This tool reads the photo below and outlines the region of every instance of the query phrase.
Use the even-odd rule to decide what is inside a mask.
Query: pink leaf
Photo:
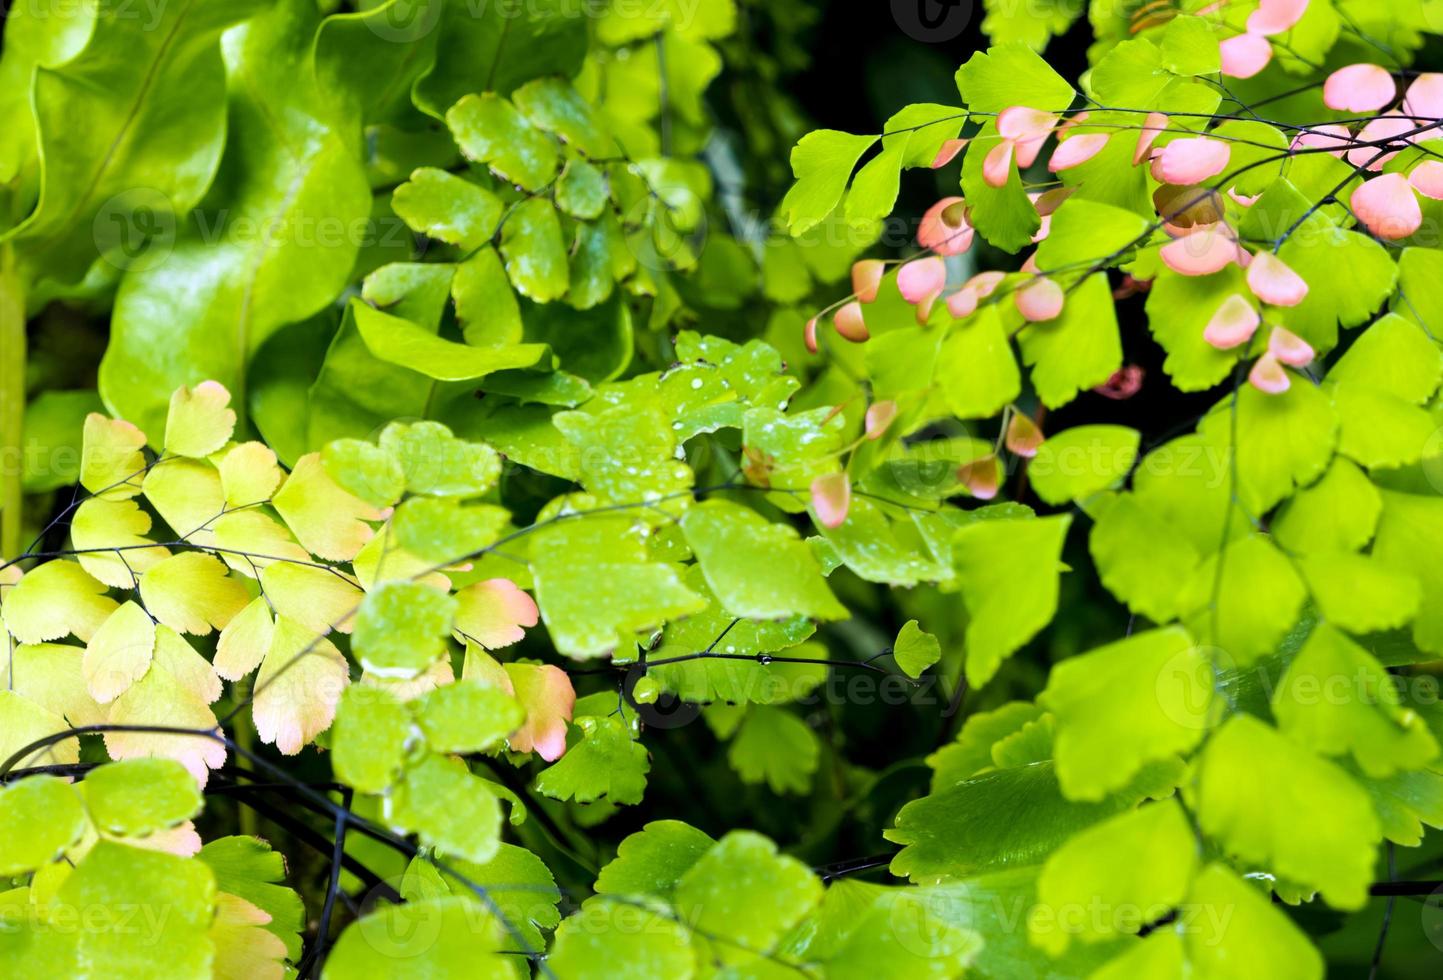
[[[965,286],[947,299],[947,309],[954,319],[963,319],[976,311],[979,303],[979,299],[976,289],[971,286]]]
[[[925,326],[929,320],[937,299],[942,295],[940,289],[938,292],[930,293],[923,297],[915,306],[915,319],[918,324]]]
[[[1145,372],[1139,365],[1127,365],[1117,371],[1103,384],[1093,388],[1092,392],[1113,400],[1125,400],[1131,398],[1141,389]]]
[[[1043,139],[1056,127],[1060,117],[1052,113],[1023,106],[1014,106],[1003,110],[997,117],[997,128],[999,135],[1005,139],[1019,142],[1024,141]]]
[[[1356,142],[1381,144],[1359,146],[1348,151],[1345,155],[1348,162],[1355,166],[1378,172],[1398,154],[1398,150],[1383,152],[1382,143],[1396,140],[1418,129],[1415,123],[1400,116],[1388,115],[1376,118],[1367,123],[1357,135]],[[1400,141],[1412,143],[1416,139],[1416,135]]]
[[[1141,134],[1133,158],[1133,166],[1137,165],[1147,158],[1155,140],[1168,127],[1169,119],[1166,114],[1159,112],[1150,112],[1143,121]]]
[[[1194,184],[1221,173],[1227,166],[1230,156],[1230,147],[1226,142],[1208,137],[1191,137],[1173,140],[1153,159],[1152,174],[1160,182],[1178,185]]]
[[[1228,296],[1218,308],[1206,326],[1203,335],[1206,342],[1217,349],[1224,350],[1235,348],[1251,339],[1260,323],[1259,313],[1242,295],[1234,293]]]
[[[947,139],[942,145],[930,165],[932,169],[939,169],[952,161],[967,144],[969,139]]]
[[[1028,195],[1039,215],[1045,217],[1052,215],[1071,195],[1076,188],[1060,186],[1051,188],[1043,193],[1032,192]]]
[[[1070,137],[1059,144],[1049,161],[1048,168],[1051,173],[1081,165],[1104,149],[1110,136],[1104,133],[1087,133]]]
[[[1247,33],[1224,39],[1220,44],[1221,72],[1224,76],[1242,79],[1251,78],[1264,69],[1271,61],[1273,54],[1272,44],[1259,34]]]
[[[536,751],[545,761],[555,761],[566,752],[566,731],[573,712],[576,695],[568,675],[556,666],[506,662],[503,666],[513,694],[526,710],[524,726],[509,736],[508,743],[512,750],[518,752]]]
[[[990,150],[984,159],[983,168],[984,181],[993,188],[1001,188],[1006,186],[1010,176],[1015,145],[1011,140],[1003,140]]]
[[[990,454],[984,457],[961,465],[957,472],[958,481],[965,487],[974,498],[981,500],[991,500],[997,495],[1000,484],[996,455]]]
[[[1264,302],[1277,306],[1294,306],[1302,302],[1308,292],[1308,284],[1272,252],[1260,251],[1253,258],[1248,267],[1247,282],[1254,295]]]
[[[1307,10],[1309,0],[1262,0],[1259,8],[1249,15],[1247,22],[1247,31],[1262,35],[1273,35],[1287,31],[1299,21]]]
[[[1415,167],[1409,177],[1410,184],[1421,194],[1435,200],[1443,200],[1443,162],[1435,160],[1428,160]]]
[[[456,592],[457,608],[455,616],[455,628],[478,643],[487,651],[511,645],[524,638],[525,629],[538,624],[538,609],[532,597],[507,578],[494,578],[475,583]]]
[[[873,403],[867,410],[865,416],[865,429],[866,437],[873,440],[878,439],[885,433],[895,419],[898,411],[897,403],[892,400],[884,400]]]
[[[1063,310],[1065,295],[1060,285],[1050,278],[1043,276],[1034,279],[1015,293],[1015,303],[1022,316],[1030,322],[1040,322],[1055,319]]]
[[[858,300],[863,303],[871,303],[876,299],[886,266],[882,260],[860,260],[852,265],[851,274],[853,290]]]
[[[1325,105],[1332,109],[1357,113],[1373,112],[1389,104],[1396,96],[1396,85],[1392,76],[1387,70],[1375,64],[1359,63],[1341,68],[1329,75],[1324,85],[1323,97]]]
[[[1302,148],[1328,148],[1328,152],[1339,159],[1343,158],[1352,141],[1352,134],[1348,128],[1339,124],[1325,124],[1300,131],[1293,139],[1290,149],[1295,151]]]
[[[1031,418],[1019,412],[1013,412],[1005,436],[1005,444],[1008,450],[1016,455],[1031,458],[1035,456],[1044,439],[1042,431]]]
[[[855,343],[861,343],[869,339],[869,332],[865,324],[862,307],[860,303],[853,301],[846,304],[837,311],[834,317],[834,326],[838,333],[845,339]]]
[[[850,481],[843,471],[820,476],[814,479],[810,486],[811,502],[819,523],[825,528],[835,529],[845,522],[850,505],[851,493]]]
[[[1443,118],[1443,74],[1435,73],[1420,74],[1409,86],[1403,99],[1403,111],[1406,116],[1421,117],[1418,121],[1423,121]]]
[[[974,232],[968,222],[965,202],[959,197],[948,197],[937,202],[925,212],[919,225],[917,240],[921,246],[943,256],[965,253],[972,245]]]
[[[1315,351],[1305,340],[1283,327],[1274,327],[1269,337],[1268,350],[1280,363],[1301,368],[1311,363],[1315,356]]]
[[[974,289],[980,298],[985,298],[993,293],[1001,283],[1005,280],[1006,274],[998,270],[978,273],[968,280],[965,286]]]
[[[1354,191],[1351,200],[1352,209],[1362,223],[1377,237],[1389,240],[1403,239],[1414,233],[1422,224],[1422,213],[1413,187],[1401,173],[1390,173],[1370,179]]]
[[[1249,383],[1259,391],[1269,394],[1280,394],[1288,390],[1291,382],[1288,374],[1273,353],[1269,351],[1260,357],[1249,373]]]
[[[946,283],[946,265],[942,258],[935,255],[905,263],[898,272],[897,283],[903,298],[909,303],[916,304],[931,296],[940,293]]]
[[[1238,261],[1240,249],[1228,232],[1222,230],[1215,224],[1195,229],[1172,241],[1160,249],[1160,256],[1165,264],[1174,271],[1183,275],[1194,276],[1208,275],[1217,272]]]

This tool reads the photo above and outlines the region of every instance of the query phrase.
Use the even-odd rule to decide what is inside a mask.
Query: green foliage
[[[1384,878],[1424,878],[1443,826],[1443,722],[1435,692],[1443,646],[1443,424],[1437,133],[1398,122],[1435,113],[1437,10],[1409,2],[1091,7],[1087,71],[1065,79],[1044,54],[1081,21],[1081,2],[985,0],[986,49],[937,71],[941,48],[854,66],[886,120],[875,134],[808,128],[813,86],[794,86],[821,4],[703,3],[225,0],[160,5],[143,18],[100,2],[7,11],[0,77],[0,619],[9,644],[0,672],[0,971],[20,977],[406,977],[1317,977],[1376,953],[1354,935]],[[134,909],[166,913],[111,929]]]

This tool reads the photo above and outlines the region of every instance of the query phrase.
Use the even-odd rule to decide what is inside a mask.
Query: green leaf
[[[1063,36],[1085,8],[1081,0],[1049,0],[1042,6],[1024,3],[1019,0],[983,0],[987,15],[982,24],[983,30],[995,45],[1020,43],[1041,52],[1053,36]]]
[[[536,782],[537,791],[551,798],[561,800],[575,799],[579,803],[591,803],[605,796],[613,804],[635,804],[641,802],[650,765],[646,749],[634,740],[625,723],[617,717],[584,716],[577,719],[576,727],[581,733],[580,740],[569,748],[562,758],[539,775]]]
[[[453,757],[427,755],[406,771],[394,789],[388,821],[397,829],[417,833],[424,842],[442,852],[480,864],[490,860],[499,850],[502,815],[499,799],[488,782],[471,774],[463,761]]]
[[[417,721],[429,747],[436,752],[466,754],[489,751],[499,745],[522,725],[527,713],[515,698],[499,688],[486,686],[476,681],[461,680],[437,688],[422,698],[417,707]]]
[[[1147,763],[1188,752],[1202,740],[1212,722],[1213,679],[1207,652],[1195,646],[1189,634],[1177,626],[1140,633],[1056,665],[1037,703],[1056,715],[1055,752],[1058,778],[1063,794],[1071,799],[1095,801],[1127,785]]]
[[[1168,22],[1162,33],[1160,46],[1163,58],[1169,69],[1178,74],[1195,76],[1211,74],[1220,70],[1219,44],[1213,25],[1201,17],[1183,15],[1174,18]]]
[[[1032,49],[1021,43],[1006,43],[993,46],[988,51],[975,53],[956,73],[956,82],[963,99],[971,111],[981,113],[996,113],[1013,106],[1024,106],[1051,112],[1061,112],[1070,106],[1075,96],[1073,88]]]
[[[378,358],[436,380],[447,381],[465,381],[481,378],[495,371],[535,366],[547,356],[548,348],[543,344],[518,344],[490,347],[476,347],[447,340],[410,321],[378,311],[357,299],[350,303],[348,310],[368,350]]]
[[[715,600],[698,566],[691,566],[685,574],[685,584],[709,601],[705,610],[666,625],[660,646],[649,656],[648,676],[685,701],[774,704],[799,700],[826,680],[826,648],[813,644],[800,645],[816,630],[812,623],[801,616],[779,621],[738,620]],[[765,663],[760,655],[791,648],[790,656],[816,655],[818,664]],[[687,657],[713,647],[726,658],[695,658],[667,664],[663,662],[674,657]]]
[[[1062,796],[1050,761],[1037,764],[983,773],[905,805],[897,815],[894,828],[883,831],[887,839],[905,846],[891,861],[891,873],[921,882],[963,877],[1001,869],[1040,863],[1076,832],[1132,807],[1148,795],[1166,795],[1182,777],[1181,765],[1152,763],[1127,790],[1095,803],[1068,801]]]
[[[464,3],[448,2],[440,9],[439,25],[434,7],[423,14],[415,27],[432,26],[438,33],[435,64],[415,85],[414,97],[419,108],[438,119],[463,96],[479,91],[508,94],[526,81],[548,75],[571,76],[580,70],[587,48],[589,19],[575,0],[536,0],[519,9],[496,4],[472,9]]]
[[[1340,229],[1323,213],[1313,213],[1278,250],[1278,257],[1307,282],[1310,288],[1306,298],[1296,306],[1280,310],[1282,324],[1320,350],[1331,348],[1336,342],[1338,325],[1353,327],[1365,322],[1392,293],[1398,281],[1398,269],[1387,250],[1375,240],[1358,232]]]
[[[1398,690],[1392,678],[1373,656],[1325,621],[1316,626],[1287,671],[1272,699],[1272,709],[1281,730],[1291,738],[1325,755],[1351,754],[1368,777],[1387,778],[1399,770],[1418,769],[1438,755],[1437,743],[1417,713],[1402,706]]]
[[[82,434],[87,414],[101,411],[99,396],[91,390],[61,391],[41,391],[26,408],[23,437],[25,445],[23,486],[26,493],[42,493],[75,483],[79,475],[79,462],[82,457]],[[140,470],[142,463],[130,472]]]
[[[0,609],[6,629],[22,643],[41,643],[72,634],[87,642],[118,607],[117,603],[105,595],[106,587],[91,576],[75,561],[53,560],[42,564],[26,574],[17,584],[10,588]]]
[[[591,107],[571,85],[559,78],[548,77],[534,79],[511,93],[514,104],[533,125],[556,136],[568,145],[574,147],[590,158],[596,159],[614,156],[618,151],[616,144],[603,131]]]
[[[794,858],[778,854],[774,843],[750,831],[733,831],[724,836],[681,877],[675,892],[675,905],[682,918],[700,933],[729,936],[736,945],[719,943],[712,949],[725,962],[745,961],[756,951],[767,951],[789,929],[803,918],[822,895],[822,885],[808,867]]]
[[[445,111],[446,122],[466,158],[474,162],[487,164],[499,177],[528,191],[537,192],[553,179],[558,169],[560,157],[558,145],[553,138],[530,124],[511,102],[493,93],[480,95],[469,94]]]
[[[934,792],[953,785],[994,766],[996,746],[1005,739],[1021,731],[1026,725],[1035,721],[1044,713],[1036,704],[1012,700],[993,710],[971,714],[964,723],[955,741],[941,748],[926,758],[927,764],[934,769],[931,785]]]
[[[16,238],[33,277],[77,283],[96,259],[103,256],[122,270],[133,260],[150,261],[173,239],[176,220],[197,204],[215,174],[226,136],[226,73],[218,42],[221,32],[256,12],[259,5],[243,0],[198,6],[193,3],[169,5],[143,17],[98,16],[87,44],[63,63],[33,65],[35,75],[9,81],[26,90],[35,116],[15,125],[33,126],[44,174],[34,211],[6,236]]]
[[[410,180],[396,188],[392,200],[392,208],[413,229],[435,239],[455,245],[469,253],[489,241],[499,226],[503,211],[502,201],[484,187],[437,168],[419,168],[411,174]]]
[[[1049,233],[1037,249],[1038,268],[1042,271],[1073,271],[1078,265],[1089,266],[1114,253],[1123,253],[1145,238],[1150,230],[1150,223],[1138,215],[1124,209],[1080,199],[1058,210],[1049,226]]]
[[[265,341],[286,324],[302,321],[331,304],[347,283],[371,210],[372,199],[356,147],[360,128],[326,104],[313,79],[312,47],[319,13],[303,0],[285,0],[248,21],[228,38],[228,112],[216,113],[211,136],[218,150],[223,133],[226,151],[219,169],[225,183],[224,201],[192,213],[176,228],[168,255],[148,256],[129,269],[116,296],[109,345],[100,366],[99,387],[106,404],[153,436],[159,432],[167,400],[176,387],[212,378],[230,390],[238,411],[248,404],[247,366]],[[220,58],[198,79],[187,70],[171,80],[151,79],[168,93],[221,85]],[[185,19],[182,34],[230,11],[249,8],[206,4],[207,14]],[[132,49],[115,53],[128,78],[139,79]],[[183,119],[160,107],[168,131],[187,132]],[[144,50],[168,34],[157,30],[138,43]],[[192,3],[167,7],[166,16],[184,17]],[[141,144],[165,151],[169,141],[141,140]],[[177,162],[167,155],[163,173],[177,173]],[[167,178],[160,171],[145,182]],[[94,161],[110,157],[97,150]]]
[[[551,302],[565,295],[570,285],[567,250],[561,233],[561,224],[554,205],[546,199],[534,197],[517,204],[507,217],[502,228],[500,249],[510,281],[521,294],[539,303]]]
[[[937,372],[947,381],[944,388],[947,407],[960,419],[987,418],[997,414],[1021,393],[1020,373],[996,306],[987,306],[965,321],[954,325],[942,345],[937,362]]]
[[[411,736],[411,717],[406,707],[384,688],[356,684],[348,687],[340,699],[330,739],[332,769],[339,780],[364,793],[382,793],[394,783],[403,766],[407,743]]]
[[[171,759],[154,758],[150,759],[131,759],[100,766],[89,773],[81,784],[86,806],[97,828],[107,834],[131,837],[143,837],[179,824],[199,814],[203,806],[203,798],[194,778],[181,764]]]
[[[137,923],[138,932],[116,928],[81,929],[77,940],[81,962],[104,963],[107,976],[153,978],[169,977],[202,980],[210,976],[213,948],[207,934],[213,917],[216,894],[215,878],[205,863],[102,840],[96,844],[61,885],[55,901],[69,908],[88,909],[93,921],[119,922],[127,910],[164,908],[167,914]],[[156,959],[156,950],[164,950],[163,962]]]
[[[442,497],[469,498],[483,495],[495,486],[500,474],[500,461],[496,452],[484,443],[466,441],[455,437],[449,428],[437,422],[393,422],[380,433],[380,446],[396,458],[405,474],[407,488],[410,492]]]
[[[707,601],[686,587],[674,567],[648,559],[645,541],[632,531],[633,523],[628,518],[602,515],[564,521],[532,535],[532,569],[539,609],[559,653],[580,658],[600,656],[617,647],[619,636],[655,627],[670,619],[703,610]]]
[[[379,677],[413,677],[422,672],[443,654],[456,609],[456,600],[444,592],[422,582],[386,582],[368,594],[357,611],[352,639],[354,653],[365,670]]]
[[[1299,382],[1278,395],[1269,395],[1250,385],[1239,386],[1235,398],[1222,401],[1201,423],[1198,431],[1228,452],[1235,432],[1238,441],[1233,457],[1241,500],[1250,513],[1263,514],[1291,494],[1294,488],[1312,483],[1329,467],[1337,437],[1338,421],[1326,395],[1313,385]]]
[[[1067,514],[1049,518],[978,521],[959,528],[953,540],[958,582],[970,617],[966,631],[966,673],[969,683],[978,687],[992,677],[1002,662],[1049,623],[1057,608],[1061,551],[1071,519]]]
[[[861,156],[878,141],[878,136],[862,136],[831,130],[816,130],[803,137],[791,151],[791,165],[796,181],[781,203],[779,213],[794,238],[817,226],[832,212],[841,201],[851,174]]]
[[[509,980],[516,975],[512,963],[494,952],[501,943],[501,927],[488,913],[479,913],[471,900],[455,895],[429,898],[398,904],[385,904],[347,927],[327,956],[323,976],[329,980],[358,980],[374,975],[379,961],[385,963],[387,974],[399,980],[464,976],[478,980]]]
[[[915,523],[889,520],[882,508],[868,500],[853,496],[845,522],[837,528],[822,528],[823,539],[835,549],[837,558],[859,577],[867,581],[886,583],[896,586],[911,586],[923,581],[939,581],[950,577],[951,569],[932,551]]]
[[[370,442],[357,439],[340,439],[327,444],[322,451],[322,463],[328,475],[343,489],[378,507],[390,506],[398,501],[406,489],[406,475],[394,454]]]
[[[297,961],[301,954],[301,934],[305,925],[305,912],[300,898],[293,890],[278,883],[285,881],[285,864],[281,855],[271,849],[269,844],[255,837],[227,836],[205,843],[196,858],[210,867],[215,876],[218,890],[246,900],[271,916],[266,928],[286,944],[288,960]]]
[[[576,218],[591,221],[600,217],[609,199],[609,189],[606,176],[600,169],[581,158],[573,158],[568,160],[558,181],[555,198],[557,206],[560,210]]]
[[[523,324],[517,299],[498,254],[493,247],[487,246],[457,265],[450,287],[457,317],[467,344],[482,348],[519,344],[523,335]]]
[[[1232,264],[1222,271],[1204,276],[1185,276],[1165,267],[1158,269],[1146,302],[1149,330],[1167,353],[1163,368],[1180,391],[1200,391],[1213,387],[1225,378],[1240,356],[1240,348],[1220,350],[1202,339],[1206,326],[1226,299],[1233,294],[1249,296],[1242,271]]]
[[[1298,619],[1306,593],[1303,582],[1289,560],[1263,535],[1251,534],[1236,541],[1196,569],[1184,590],[1185,621],[1192,634],[1202,643],[1218,648],[1243,667],[1276,649],[1279,642]]]
[[[1121,814],[1079,832],[1049,857],[1038,879],[1039,905],[1055,913],[1057,923],[1064,920],[1068,909],[1086,907],[1093,903],[1120,913],[1083,922],[1075,938],[1090,944],[1120,933],[1134,933],[1184,900],[1197,865],[1196,840],[1187,818],[1176,800],[1166,800]],[[1072,937],[1068,929],[1052,927],[1053,920],[1032,914],[1031,939],[1055,955],[1065,951]],[[1132,915],[1121,913],[1123,909],[1138,910]]]
[[[666,912],[602,896],[589,899],[578,913],[561,922],[547,964],[561,980],[640,980],[652,977],[690,977],[695,969],[690,930]]]
[[[820,741],[803,720],[783,708],[755,705],[749,708],[733,739],[727,755],[728,761],[744,783],[753,784],[765,783],[776,794],[792,793],[805,794],[810,788],[817,768],[821,747]]]
[[[1096,274],[1086,278],[1068,294],[1062,314],[1054,320],[1026,325],[1017,335],[1024,362],[1030,366],[1032,384],[1042,402],[1050,408],[1061,407],[1080,393],[1105,382],[1122,366],[1122,350],[1115,305],[1105,274]]]
[[[916,678],[941,659],[941,647],[937,637],[920,629],[916,620],[910,620],[902,627],[892,645],[892,655],[898,666],[910,677]]]
[[[1342,628],[1357,633],[1387,630],[1406,626],[1418,611],[1420,600],[1419,585],[1411,576],[1388,567],[1370,557],[1344,552],[1320,553],[1298,559],[1297,564],[1322,617]]]
[[[556,928],[562,918],[556,906],[563,896],[551,873],[542,860],[524,847],[503,843],[493,858],[483,864],[460,860],[449,862],[468,879],[482,885],[506,922],[521,933],[521,938],[534,950],[541,951],[547,946],[539,930]],[[454,894],[479,902],[474,891],[455,879],[428,868]]]
[[[1372,539],[1382,508],[1382,501],[1378,490],[1354,463],[1344,457],[1335,457],[1328,469],[1320,479],[1292,496],[1272,522],[1271,530],[1278,542],[1290,551],[1304,554],[1355,551],[1360,549]]]
[[[818,619],[845,618],[847,612],[828,587],[810,550],[790,526],[770,522],[750,508],[717,499],[690,508],[680,524],[710,587],[728,612],[747,619],[779,619],[796,614]]]
[[[713,838],[679,820],[661,820],[647,823],[641,831],[628,835],[619,845],[616,858],[601,869],[595,885],[597,893],[627,896],[652,896],[669,900],[680,878],[714,845]]]
[[[409,553],[434,565],[449,564],[465,556],[476,555],[499,540],[510,525],[510,513],[502,507],[488,504],[462,505],[453,498],[414,497],[403,503],[395,512],[393,526],[397,541]]]
[[[1381,495],[1383,507],[1372,555],[1386,566],[1415,579],[1421,590],[1421,603],[1413,628],[1413,637],[1419,648],[1434,654],[1443,654],[1443,569],[1432,557],[1443,543],[1443,499],[1383,491]]]
[[[1076,426],[1046,439],[1039,448],[1027,471],[1034,490],[1043,501],[1055,505],[1088,497],[1120,482],[1131,470],[1138,457],[1141,433],[1123,426],[1101,425]]]
[[[1209,741],[1199,761],[1195,810],[1201,829],[1244,860],[1264,863],[1275,875],[1320,890],[1329,903],[1341,908],[1362,907],[1372,875],[1380,829],[1367,793],[1340,768],[1320,758],[1248,715],[1235,715]]]
[[[995,121],[989,119],[969,143],[964,156],[961,181],[963,193],[969,205],[969,221],[989,244],[1013,254],[1030,244],[1033,236],[1041,226],[1041,219],[1027,194],[1014,162],[1006,184],[1000,188],[993,188],[983,177],[983,163],[987,154],[1000,143]],[[978,54],[968,65],[985,56]]]
[[[86,813],[79,796],[68,782],[56,776],[39,774],[15,781],[0,790],[0,819],[7,830],[0,842],[0,874],[10,877],[26,874],[52,862],[79,841],[87,828]]]

